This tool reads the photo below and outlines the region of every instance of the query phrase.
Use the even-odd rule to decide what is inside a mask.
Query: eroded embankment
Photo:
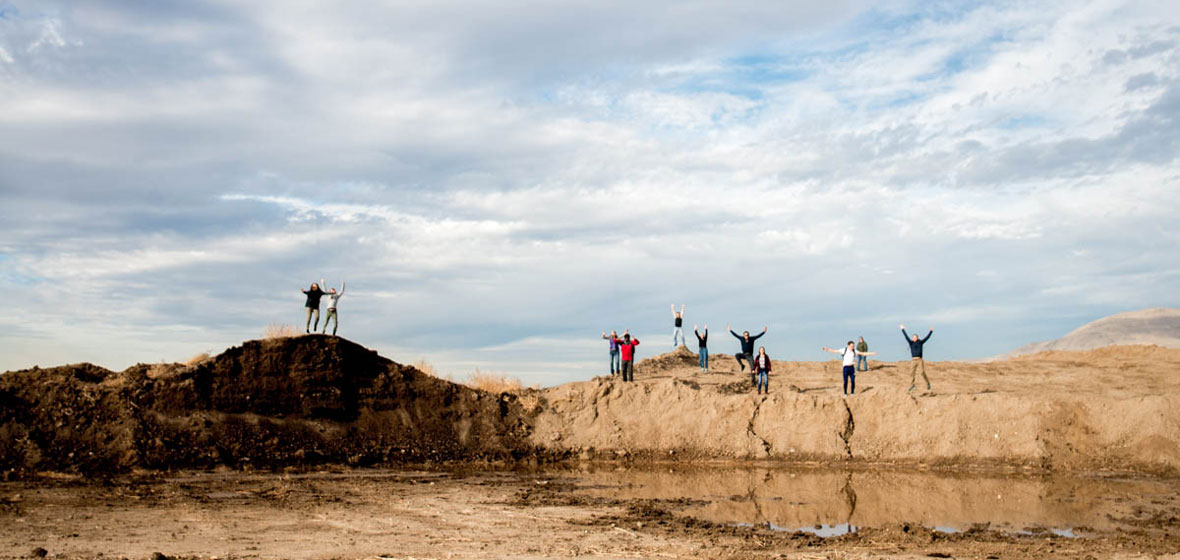
[[[657,374],[659,368],[647,367],[648,378],[627,384],[608,377],[556,387],[539,394],[533,437],[535,443],[583,457],[672,457],[887,462],[944,465],[1028,466],[1058,470],[1123,470],[1175,474],[1180,466],[1180,397],[1173,394],[1133,397],[1072,396],[1068,393],[1039,392],[1028,394],[989,391],[943,394],[909,394],[900,386],[878,386],[845,398],[838,389],[779,387],[767,396],[755,395],[748,385],[748,374],[706,383],[717,374],[690,378]]]
[[[316,335],[250,342],[193,366],[174,364],[139,365],[117,374],[90,364],[9,372],[0,377],[0,471],[55,470],[99,473],[124,471],[135,467],[159,469],[221,465],[275,467],[324,463],[363,464],[478,459],[513,459],[534,452],[528,442],[529,420],[511,395],[492,395],[426,375],[411,367],[402,366],[344,339]]]

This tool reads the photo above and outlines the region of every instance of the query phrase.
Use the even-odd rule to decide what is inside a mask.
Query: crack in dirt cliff
[[[769,442],[757,434],[754,428],[754,424],[760,410],[760,408],[765,399],[763,398],[758,401],[755,407],[748,423],[747,430],[748,435],[752,436],[760,441],[763,447],[765,453],[769,456],[771,453],[772,447]]]
[[[855,423],[852,411],[847,402],[848,401],[843,401],[846,413],[843,430],[841,432],[837,432],[838,435],[843,441],[848,459],[852,459],[853,455],[850,444],[850,440],[855,430]]]

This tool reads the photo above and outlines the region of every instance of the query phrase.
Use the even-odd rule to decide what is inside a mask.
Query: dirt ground
[[[130,476],[101,485],[63,476],[0,484],[0,558],[150,558],[157,552],[171,558],[391,559],[596,557],[601,558],[1048,558],[1179,558],[1177,481],[1154,479],[1105,480],[1045,479],[999,475],[962,477],[871,470],[837,471],[714,465],[704,468],[633,471],[614,467],[522,472],[463,472],[350,470],[289,474],[210,472]],[[850,520],[856,532],[824,539],[811,533],[828,524],[791,528],[779,524],[809,524],[821,519]],[[1011,501],[1001,508],[990,502],[998,491]],[[1055,526],[1079,520],[1093,525]],[[951,525],[937,528],[939,518]]]

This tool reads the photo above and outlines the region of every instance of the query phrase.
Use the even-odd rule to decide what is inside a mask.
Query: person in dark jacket
[[[929,331],[925,338],[919,339],[918,335],[908,335],[903,324],[899,326],[903,335],[909,345],[912,358],[911,380],[911,384],[908,391],[913,391],[915,387],[917,373],[920,370],[927,387],[927,391],[931,390],[931,385],[925,370],[923,355],[923,349],[924,345],[932,335],[933,331],[933,327],[929,327]]]
[[[867,343],[862,336],[859,338],[855,349],[857,353],[857,362],[856,366],[859,371],[868,371],[867,362],[867,358],[869,350]]]
[[[750,336],[749,331],[745,331],[740,335],[733,331],[731,325],[727,325],[728,330],[734,337],[738,339],[741,345],[741,353],[735,354],[735,358],[738,362],[742,372],[746,368],[743,359],[747,362],[751,363],[752,382],[756,383],[753,367],[753,354],[754,342],[759,338],[766,334],[768,328],[764,326],[763,332],[755,336]]]
[[[704,327],[704,333],[699,332],[697,326],[694,324],[694,333],[698,340],[698,347],[699,363],[702,373],[708,373],[708,353],[707,342],[708,334],[707,323]]]
[[[313,330],[317,330],[320,316],[320,301],[325,292],[321,290],[319,284],[313,282],[309,289],[301,290],[306,296],[306,301],[305,305],[306,311],[306,317],[305,332],[309,333]],[[312,326],[312,319],[313,313],[315,318],[314,326]]]
[[[771,360],[766,352],[765,347],[760,347],[758,354],[752,362],[751,367],[756,376],[756,381],[755,385],[759,394],[768,394],[768,380],[771,369]]]

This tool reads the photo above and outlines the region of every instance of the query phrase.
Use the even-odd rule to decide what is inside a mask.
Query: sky
[[[862,335],[884,360],[908,357],[897,325],[935,333],[925,351],[930,360],[983,358],[1064,334],[1090,320],[1125,310],[1180,306],[1180,4],[1168,1],[871,2],[499,1],[474,2],[128,1],[0,1],[0,289],[8,294],[7,312],[0,315],[0,371],[87,361],[118,370],[139,362],[180,361],[261,337],[268,324],[303,325],[303,289],[323,278],[333,287],[346,280],[338,333],[403,364],[424,360],[444,374],[505,373],[542,386],[604,374],[608,363],[603,331],[628,329],[640,339],[640,359],[671,350],[671,303],[686,304],[686,326],[709,324],[713,354],[739,350],[724,329],[770,331],[761,341],[775,359],[831,359],[819,349]]]

